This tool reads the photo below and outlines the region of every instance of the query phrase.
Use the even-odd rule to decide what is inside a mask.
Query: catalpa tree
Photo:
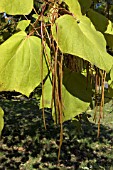
[[[46,127],[44,112],[44,107],[51,108],[54,121],[60,124],[61,128],[59,154],[60,156],[60,148],[62,143],[63,129],[62,122],[72,119],[76,116],[86,111],[92,102],[92,96],[95,96],[95,105],[98,106],[96,97],[99,93],[100,99],[100,110],[98,124],[100,124],[100,119],[102,116],[102,109],[104,105],[104,93],[105,80],[109,86],[106,94],[112,98],[113,92],[113,57],[107,53],[106,48],[107,44],[112,50],[113,46],[113,29],[111,20],[107,17],[97,12],[93,8],[97,2],[90,0],[82,1],[84,0],[44,0],[40,1],[26,0],[9,0],[0,0],[0,13],[3,14],[4,12],[11,18],[19,17],[21,18],[17,23],[15,32],[10,35],[9,38],[0,45],[0,91],[17,91],[28,97],[35,88],[41,83],[42,93],[40,100],[40,107],[43,111],[44,126]],[[3,111],[0,107],[0,133],[3,128]],[[106,81],[106,75],[110,75],[108,79]]]

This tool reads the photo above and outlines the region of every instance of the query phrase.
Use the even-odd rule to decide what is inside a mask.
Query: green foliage
[[[1,138],[1,133],[3,129],[4,125],[4,121],[3,116],[4,116],[4,112],[0,106],[0,136]]]
[[[81,12],[80,6],[77,0],[76,1],[74,0],[69,1],[71,0],[64,0],[64,2],[68,5],[69,9],[70,12],[75,15],[75,17],[81,16],[82,15]]]
[[[25,29],[29,26],[30,22],[30,20],[21,20],[23,21],[19,21],[17,25],[17,29],[22,30],[20,31],[25,31]]]
[[[112,28],[113,23],[109,20],[104,15],[100,14],[97,12],[91,9],[89,9],[87,13],[87,15],[90,19],[91,21],[94,25],[96,29],[97,30],[103,33],[111,34],[112,36],[113,32],[113,26]]]
[[[43,94],[43,103],[42,101],[42,96],[41,94],[40,104],[40,108],[43,108],[43,104],[44,104],[44,107],[47,108],[51,108],[51,104],[52,94],[52,84],[49,78],[50,77],[48,77],[44,85]]]
[[[87,78],[83,75],[81,73],[73,72],[72,72],[68,69],[64,69],[63,84],[69,93],[70,93],[74,96],[85,102],[91,103],[89,102],[91,102],[92,90],[90,83],[91,82],[87,82]]]
[[[90,7],[92,3],[92,1],[90,0],[86,0],[84,4],[84,0],[78,0],[79,4],[80,2],[81,10],[83,15],[86,14],[86,13]]]
[[[108,47],[109,45],[109,48],[113,50],[113,35],[107,34],[106,33],[104,34]]]
[[[79,20],[77,20],[71,16],[69,15],[63,15],[63,16],[57,19],[56,22],[53,27],[52,30],[54,38],[57,42],[60,49],[63,53],[66,53],[81,57],[82,58],[85,60],[89,61],[91,64],[95,65],[101,69],[106,70],[106,72],[109,72],[111,68],[113,63],[113,59],[110,55],[106,53],[106,44],[105,40],[103,36],[100,32],[96,31],[93,25],[90,20],[86,17],[85,16],[79,17]],[[57,24],[58,29],[56,33],[56,26]]]
[[[91,101],[91,97],[92,93],[91,86],[90,88],[89,86],[87,90],[87,80],[86,77],[85,77],[79,73],[73,72],[73,73],[71,72],[67,69],[66,68],[64,72],[63,85],[64,85],[62,90],[63,96],[63,110],[64,116],[63,121],[65,121],[73,118],[79,114],[80,113],[84,112],[85,109],[86,111]]]
[[[50,119],[53,115],[53,118],[60,128],[60,137],[58,149],[58,160],[59,162],[62,143],[64,134],[63,127],[65,120],[68,124],[69,121],[76,120],[78,115],[84,113],[92,103],[92,98],[95,97],[95,104],[97,109],[97,104],[100,103],[100,109],[98,125],[98,134],[99,136],[100,121],[100,117],[102,117],[102,110],[104,103],[104,87],[106,79],[106,73],[111,76],[107,80],[109,84],[109,88],[105,91],[108,96],[113,97],[113,57],[107,53],[106,46],[109,45],[108,49],[113,48],[113,32],[112,23],[110,19],[109,6],[108,2],[101,3],[104,7],[98,9],[98,3],[94,1],[94,7],[91,0],[84,1],[82,0],[64,0],[56,1],[50,0],[46,1],[42,0],[38,1],[28,0],[11,0],[9,4],[8,0],[0,0],[0,11],[1,15],[0,21],[4,24],[3,29],[1,23],[0,40],[0,92],[6,91],[15,91],[23,94],[30,101],[27,97],[34,96],[37,98],[36,94],[30,95],[37,91],[40,84],[42,94],[40,97],[40,108],[42,108],[42,116],[45,129],[47,129],[46,122],[47,118],[45,115],[45,107],[50,108],[49,111],[52,111],[52,115],[48,114]],[[0,135],[4,124],[3,116],[4,112],[0,107]],[[87,115],[83,115],[85,123],[88,123]],[[50,125],[53,125],[53,121],[49,121]],[[35,129],[32,128],[32,133],[35,133]],[[46,141],[46,147],[48,150],[48,144]],[[12,27],[13,24],[14,28],[11,32]],[[76,125],[80,127],[80,123]],[[54,157],[56,160],[56,153]],[[97,98],[99,94],[99,100]],[[73,121],[74,124],[77,121]],[[94,11],[95,9],[98,13]],[[48,154],[46,154],[47,158]]]
[[[20,32],[15,34],[12,36],[0,46],[1,55],[0,58],[0,71],[1,69],[0,76],[0,91],[12,91],[14,90],[22,93],[28,96],[33,90],[39,84],[41,80],[41,63],[40,58],[42,53],[41,50],[41,39],[35,36],[31,36],[27,35],[24,31],[20,31]],[[45,61],[46,60],[43,60],[44,64],[43,67],[43,71],[45,77],[48,71]],[[46,45],[46,51],[49,56],[49,49]]]
[[[111,35],[113,35],[113,24],[109,19],[108,24],[108,26],[106,31],[104,32]]]
[[[110,72],[110,78],[109,82],[110,88],[112,88],[113,90],[113,66]]]
[[[108,27],[109,22],[107,18],[101,14],[100,14],[92,9],[90,9],[89,11],[88,9],[87,15],[90,19],[94,25],[96,29],[97,30],[103,33],[107,30],[107,25]]]
[[[73,73],[71,72],[67,69],[65,69],[63,79],[62,93],[63,105],[63,121],[65,121],[69,120],[73,118],[79,114],[83,112],[84,112],[85,109],[86,111],[91,101],[92,91],[90,84],[89,83],[87,88],[87,78],[81,74],[79,73],[73,72]],[[44,98],[44,106],[45,108],[49,108],[51,107],[52,91],[52,85],[50,79],[48,78],[44,85],[44,94],[43,92]],[[41,97],[40,104],[40,108],[43,108],[42,103],[42,95]],[[53,116],[55,111],[53,108]]]
[[[5,22],[7,18],[12,18],[15,30],[12,32],[8,31],[8,35],[5,34],[6,38],[2,35],[1,34],[0,57],[0,91],[17,91],[29,97],[30,93],[41,83],[48,74],[48,70],[52,76],[52,83],[48,78],[46,81],[42,90],[43,102],[42,101],[42,96],[40,102],[40,107],[50,107],[51,103],[51,98],[55,96],[58,101],[58,109],[60,113],[64,113],[63,121],[66,121],[87,110],[87,109],[91,102],[92,92],[92,88],[88,80],[88,72],[92,78],[93,84],[95,84],[94,78],[97,70],[100,69],[99,77],[104,78],[100,74],[104,72],[110,73],[111,83],[113,80],[112,72],[113,58],[106,51],[106,41],[109,47],[113,48],[113,36],[112,23],[107,16],[103,16],[102,14],[95,12],[92,8],[91,0],[84,1],[82,0],[66,0],[57,2],[51,1],[46,2],[42,1],[37,2],[32,0],[17,1],[11,0],[10,3],[6,0],[0,0],[0,11],[1,13],[5,12],[10,15],[15,15],[4,18]],[[75,58],[75,66],[80,67],[79,63],[83,62],[82,66],[79,70],[75,69],[69,68],[69,63],[73,62],[72,57]],[[87,78],[82,75],[83,71],[88,69]],[[55,95],[52,97],[52,90],[54,85]],[[65,55],[67,56],[68,64],[66,64]],[[60,111],[60,104],[62,104],[62,108]],[[10,24],[8,22],[7,25],[8,29]],[[113,88],[112,83],[109,87]],[[27,34],[25,31],[27,27]],[[13,34],[18,31],[19,33]],[[18,17],[17,15],[23,15]],[[6,26],[6,24],[3,29],[4,30]],[[93,71],[93,77],[91,74]]]
[[[63,117],[63,121],[66,121],[72,119],[76,116],[83,112],[83,111],[87,110],[87,109],[89,105],[89,103],[85,102],[74,96],[69,92],[67,90],[64,85],[62,89],[63,93],[63,111],[64,115]]]
[[[39,17],[39,16],[38,14],[33,14],[32,18],[33,16],[33,18],[38,19],[39,18],[39,22],[40,21],[48,22],[49,20],[50,19],[46,16]]]
[[[1,0],[0,3],[0,12],[6,12],[7,14],[14,15],[26,15],[30,13],[33,7],[33,0],[28,0],[30,1],[24,0],[25,1],[17,0],[19,1],[14,0],[10,0],[10,3],[9,0]]]

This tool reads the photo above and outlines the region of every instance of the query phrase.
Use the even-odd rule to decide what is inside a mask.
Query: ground
[[[46,110],[46,118],[47,130],[44,129],[41,110],[39,110],[37,101],[32,99],[28,100],[29,99],[19,101],[17,100],[5,100],[0,100],[0,105],[4,109],[5,113],[5,125],[0,143],[0,170],[33,170],[37,169],[42,170],[77,170],[113,170],[113,110],[112,101],[105,105],[104,112],[104,118],[100,127],[100,136],[101,137],[97,138],[97,125],[92,120],[93,116],[93,112],[89,110],[88,113],[92,116],[86,121],[82,121],[81,125],[76,120],[72,121],[65,122],[63,126],[64,126],[63,143],[61,153],[60,162],[58,166],[57,160],[59,139],[59,132],[60,130],[58,126],[55,126],[50,113],[49,110]]]

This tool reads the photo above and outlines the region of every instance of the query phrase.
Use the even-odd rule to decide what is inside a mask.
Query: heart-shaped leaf
[[[35,36],[27,36],[27,34],[23,31],[20,32],[15,34],[6,41],[1,45],[0,46],[0,52],[1,50],[0,57],[0,71],[1,69],[0,76],[0,91],[12,91],[14,90],[22,93],[28,96],[33,90],[41,81],[41,70],[42,72],[41,64],[42,48],[41,43],[41,39]],[[45,60],[43,58],[43,73],[45,77],[47,73],[48,73],[48,71]],[[45,50],[48,55],[49,57],[49,49],[46,44]]]
[[[59,18],[56,21],[52,28],[52,33],[54,38],[58,44],[59,47],[62,52],[70,54],[75,55],[88,61],[92,64],[97,66],[97,67],[106,71],[107,73],[110,70],[113,64],[113,59],[106,51],[106,42],[103,35],[100,32],[96,31],[96,30],[91,22],[87,17],[83,16],[79,17],[79,20],[69,15],[64,15]],[[57,28],[56,30],[56,26],[57,24]]]

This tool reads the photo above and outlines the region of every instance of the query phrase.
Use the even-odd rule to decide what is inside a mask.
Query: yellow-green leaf
[[[99,68],[104,70],[107,72],[109,72],[113,64],[113,59],[106,51],[106,42],[104,38],[103,34],[96,30],[94,26],[88,18],[84,16],[79,17],[79,19],[76,19],[72,16],[68,15],[64,15],[59,18],[56,21],[52,28],[52,33],[54,38],[58,44],[59,47],[62,52],[65,53],[71,54],[79,57],[90,62],[91,64],[95,65]],[[57,26],[57,33],[56,30],[56,24]]]
[[[25,29],[29,26],[30,22],[30,20],[23,20],[19,21],[16,28],[19,29],[23,31],[25,31]]]
[[[82,15],[80,5],[78,2],[78,0],[64,0],[64,2],[68,5],[69,9],[70,12],[76,16],[74,17],[81,16]]]
[[[0,52],[1,50],[0,57],[0,91],[12,91],[14,90],[22,93],[28,96],[41,81],[41,70],[42,72],[41,65],[41,60],[42,52],[41,39],[35,36],[27,36],[27,35],[24,31],[20,31],[12,36],[2,44],[0,46]],[[43,74],[45,77],[48,72],[48,71],[45,60],[43,60]],[[47,45],[46,45],[45,49],[48,56],[49,58],[49,49]]]
[[[26,15],[30,13],[32,11],[33,7],[33,0],[9,0],[11,1],[7,0],[0,0],[0,12],[6,12],[7,14],[14,15]]]

